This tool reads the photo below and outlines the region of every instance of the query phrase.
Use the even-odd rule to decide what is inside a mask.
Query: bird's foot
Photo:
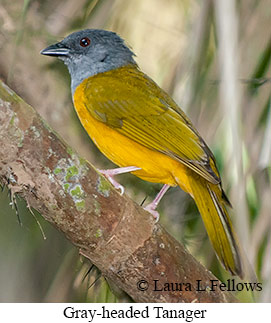
[[[134,171],[142,169],[135,166],[130,166],[128,167],[124,167],[113,169],[103,170],[99,170],[99,172],[105,176],[116,189],[120,190],[120,194],[123,195],[125,190],[123,186],[117,182],[114,178],[115,175],[117,175]]]
[[[156,196],[154,200],[149,204],[145,207],[144,208],[145,210],[149,212],[154,216],[156,224],[159,220],[159,214],[156,210],[157,207],[160,201],[170,187],[170,185],[166,184],[164,184],[162,188]]]
[[[158,211],[155,210],[157,206],[156,204],[152,202],[153,203],[148,204],[145,208],[144,206],[144,210],[145,210],[152,214],[155,220],[155,222],[156,224],[159,220],[160,215]]]

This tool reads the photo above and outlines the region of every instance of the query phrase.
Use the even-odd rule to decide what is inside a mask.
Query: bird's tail
[[[190,183],[191,193],[196,203],[206,228],[208,235],[215,250],[217,256],[227,271],[228,270],[233,275],[237,275],[242,279],[244,275],[244,269],[242,264],[240,250],[236,236],[232,226],[231,220],[225,207],[225,204],[230,204],[223,191],[219,185],[212,184],[201,178],[191,178]]]

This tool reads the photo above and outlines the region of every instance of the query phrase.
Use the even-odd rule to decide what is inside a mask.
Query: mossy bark
[[[36,112],[3,83],[0,84],[0,183],[7,185],[12,192],[18,194],[27,200],[28,205],[34,208],[48,221],[64,234],[75,246],[79,248],[79,252],[89,259],[102,271],[103,275],[111,280],[138,302],[233,302],[237,300],[228,292],[223,292],[218,288],[211,290],[211,281],[217,279],[194,259],[183,246],[168,234],[153,217],[125,195],[121,196],[101,174],[88,162],[81,158],[59,138],[57,134],[47,125]],[[206,291],[200,291],[196,288],[199,280]]]

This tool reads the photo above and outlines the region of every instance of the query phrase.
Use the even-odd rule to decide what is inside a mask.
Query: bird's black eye
[[[81,39],[80,42],[80,46],[85,47],[89,46],[91,42],[89,38],[85,37]]]

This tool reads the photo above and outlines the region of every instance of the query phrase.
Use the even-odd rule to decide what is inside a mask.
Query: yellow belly
[[[135,175],[147,181],[166,184],[173,186],[179,185],[185,191],[190,192],[190,187],[187,176],[187,172],[188,170],[186,166],[164,154],[147,148],[128,138],[117,132],[117,131],[92,117],[81,100],[83,93],[79,85],[74,94],[74,105],[79,118],[83,126],[95,144],[104,155],[114,163],[121,167],[134,166],[141,168],[140,170],[132,172]]]

